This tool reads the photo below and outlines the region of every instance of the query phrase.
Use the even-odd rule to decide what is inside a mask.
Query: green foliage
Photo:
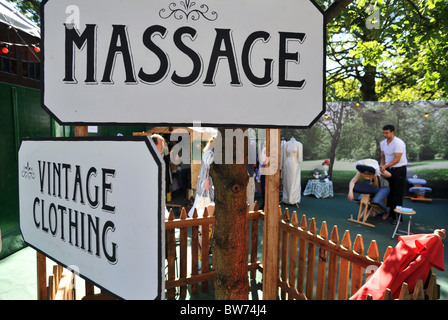
[[[25,15],[39,26],[40,24],[40,7],[41,1],[37,0],[7,0],[8,2],[13,3],[14,3],[21,13]]]
[[[448,169],[439,168],[437,169],[413,169],[412,171],[421,178],[426,180],[431,183],[438,182],[446,183],[448,180]]]
[[[393,101],[442,100],[447,99],[448,91],[448,23],[446,18],[448,14],[448,1],[442,0],[420,1],[399,1],[387,0],[379,1],[359,0],[353,2],[327,25],[328,54],[327,77],[329,88],[344,82],[344,86],[328,90],[332,93],[336,90],[343,101],[349,101],[354,94],[352,90],[340,91],[351,81],[362,101]],[[328,8],[333,1],[318,1],[324,8]],[[377,25],[371,23],[377,21]]]
[[[302,142],[304,150],[304,160],[325,159],[331,159],[331,145],[336,131],[335,127],[339,126],[339,136],[334,156],[334,160],[344,159],[354,161],[365,158],[381,159],[380,144],[384,138],[382,134],[382,127],[387,124],[393,124],[396,129],[396,135],[406,142],[408,161],[419,161],[440,158],[448,159],[448,107],[445,102],[347,102],[345,103],[327,103],[327,120],[324,116],[312,127],[308,129],[296,130],[290,129],[281,131],[282,137],[288,139],[293,136]],[[341,113],[340,108],[344,108],[340,122],[331,117],[338,117]]]
[[[378,62],[382,60],[382,56],[384,53],[384,46],[374,39],[373,41],[360,42],[356,44],[355,48],[349,51],[349,55],[354,58],[359,60],[363,66],[370,65],[376,67]]]
[[[330,95],[328,100],[333,101],[335,96],[341,101],[355,101],[354,99],[366,101],[407,101],[447,99],[448,93],[448,21],[448,0],[411,1],[381,0],[356,0],[351,3],[334,19],[327,26],[327,53],[329,61],[327,65],[327,81]],[[20,11],[40,25],[40,0],[6,0],[15,4]],[[316,0],[323,9],[329,8],[336,0]]]

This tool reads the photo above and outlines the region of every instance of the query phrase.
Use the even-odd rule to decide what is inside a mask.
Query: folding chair
[[[376,226],[366,221],[372,211],[373,210],[382,210],[380,207],[374,204],[370,203],[370,197],[376,194],[380,190],[377,176],[375,174],[375,169],[372,167],[359,165],[356,167],[361,174],[362,181],[355,184],[353,191],[361,194],[361,198],[359,204],[359,208],[358,215],[356,219],[351,218],[347,220],[349,221],[368,226],[373,228]]]

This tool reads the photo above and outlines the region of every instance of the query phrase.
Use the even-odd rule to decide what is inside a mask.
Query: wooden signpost
[[[325,112],[325,24],[323,10],[312,0],[285,0],[281,2],[269,0],[194,1],[166,0],[149,1],[145,0],[44,0],[42,4],[43,66],[43,106],[60,124],[75,125],[76,137],[87,136],[87,125],[121,124],[126,125],[192,126],[195,121],[200,121],[203,126],[238,128],[246,127],[267,128],[267,154],[270,162],[266,176],[266,212],[264,248],[264,299],[275,299],[278,273],[278,217],[280,128],[308,128]]]
[[[277,297],[278,286],[279,248],[279,204],[280,168],[280,129],[267,129],[266,142],[266,155],[270,160],[270,165],[271,174],[266,175],[265,206],[264,236],[263,247],[263,299],[268,300],[275,300]]]

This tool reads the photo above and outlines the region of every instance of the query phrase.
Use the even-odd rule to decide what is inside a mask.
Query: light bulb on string
[[[4,45],[3,47],[2,45],[1,52],[4,54],[8,54],[9,52],[9,50],[8,45]]]

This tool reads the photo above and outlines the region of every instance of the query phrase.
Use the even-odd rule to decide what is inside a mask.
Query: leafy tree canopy
[[[432,100],[446,99],[448,90],[448,67],[446,58],[448,53],[448,24],[445,18],[448,14],[448,2],[441,0],[420,1],[416,0],[379,0],[375,1],[359,0],[351,3],[327,25],[327,54],[329,61],[327,69],[328,86],[343,82],[352,81],[359,89],[363,101]],[[317,1],[324,8],[330,6],[332,1]]]
[[[353,82],[349,88],[357,87],[357,94],[363,101],[440,100],[447,99],[448,91],[448,22],[448,1],[444,0],[317,0],[316,2],[326,11],[327,25],[327,54],[329,62],[327,66],[328,87],[337,83],[340,99],[352,100],[353,92],[340,92],[341,88],[347,87],[347,82]],[[40,25],[40,0],[8,0],[16,5],[19,10]]]
[[[38,25],[40,25],[40,7],[41,1],[37,0],[7,0],[8,2],[13,3],[14,3],[21,13],[25,15],[34,22]]]

